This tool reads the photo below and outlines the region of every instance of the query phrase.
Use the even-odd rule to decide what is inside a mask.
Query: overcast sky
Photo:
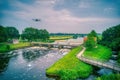
[[[34,27],[40,29],[46,29],[50,32],[57,32],[76,33],[89,33],[92,29],[96,30],[96,32],[100,33],[106,29],[112,26],[120,24],[120,0],[0,0],[0,25],[7,26],[13,26],[17,28],[20,32],[21,33],[24,28],[29,27]],[[36,22],[31,19],[37,19],[35,18],[42,20],[37,22]]]

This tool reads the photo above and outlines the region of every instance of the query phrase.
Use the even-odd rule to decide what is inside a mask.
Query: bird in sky
[[[31,19],[36,22],[37,22],[41,21],[41,19]]]

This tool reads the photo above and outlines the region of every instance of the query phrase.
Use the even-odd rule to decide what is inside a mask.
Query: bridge
[[[51,48],[61,48],[59,49],[63,48],[67,48],[70,49],[78,46],[82,44],[83,43],[43,43],[35,42],[30,43],[34,46],[46,47]]]
[[[36,42],[32,42],[32,45],[35,46],[45,47],[52,48],[61,48],[59,49],[63,48],[67,48],[70,49],[78,46],[82,44],[83,44],[83,38],[82,37],[80,38],[75,39],[61,40],[56,40],[55,42],[51,43],[44,43]]]
[[[84,57],[82,54],[83,54],[85,50],[84,46],[83,49],[77,56],[77,58],[86,63],[99,67],[103,67],[111,69],[115,71],[120,72],[120,65],[116,64],[114,64],[106,62],[97,61],[89,58]]]

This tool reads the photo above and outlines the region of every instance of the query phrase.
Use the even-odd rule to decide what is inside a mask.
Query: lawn
[[[30,43],[28,42],[21,42],[17,44],[12,44],[4,43],[0,43],[0,51],[1,53],[6,52],[12,50],[21,48],[25,47],[30,46]]]
[[[91,58],[96,60],[105,61],[109,60],[110,56],[111,58],[112,53],[111,49],[110,49],[106,47],[101,45],[97,45],[97,48],[94,48],[90,50],[87,50],[82,54],[86,57]]]
[[[92,70],[92,66],[89,65],[77,59],[76,56],[82,49],[82,48],[80,45],[79,47],[72,49],[69,53],[59,60],[57,62],[47,69],[46,70],[46,74],[49,75],[59,76],[60,78],[60,80],[75,80],[75,79],[80,77],[81,78],[85,78],[89,76],[91,74]]]
[[[21,42],[17,44],[10,44],[10,49],[16,49],[25,47],[30,46],[30,43],[28,42]]]
[[[0,43],[0,52],[4,52],[8,51],[9,45],[8,45],[4,43]]]
[[[50,40],[63,40],[73,38],[73,36],[50,36]]]

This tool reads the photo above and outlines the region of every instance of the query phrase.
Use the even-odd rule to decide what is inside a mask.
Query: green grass
[[[101,45],[97,45],[97,48],[94,48],[90,50],[86,50],[84,53],[84,56],[90,58],[97,60],[104,61],[110,60],[108,59],[111,57],[112,53],[111,49],[110,49],[106,47]]]
[[[104,75],[100,77],[99,77],[95,80],[120,80],[120,74],[111,74],[109,75]]]
[[[101,41],[102,38],[102,35],[98,35],[98,37]]]
[[[25,47],[30,46],[30,43],[28,42],[21,42],[17,44],[12,44],[4,43],[0,43],[0,51],[1,53],[6,52],[12,50],[21,48]]]
[[[60,80],[75,80],[75,79],[80,77],[81,78],[85,78],[89,76],[92,71],[92,66],[88,65],[89,64],[84,63],[78,59],[77,60],[76,56],[82,49],[83,48],[79,46],[79,47],[72,49],[69,53],[59,60],[54,64],[46,70],[46,74],[49,75],[59,76],[60,78]]]
[[[8,45],[4,43],[0,43],[0,52],[4,52],[9,51],[8,48],[9,45]]]
[[[50,36],[50,40],[63,40],[73,38],[73,36]]]
[[[10,49],[17,49],[25,47],[30,46],[30,43],[28,42],[20,42],[22,43],[14,44],[10,44]]]

